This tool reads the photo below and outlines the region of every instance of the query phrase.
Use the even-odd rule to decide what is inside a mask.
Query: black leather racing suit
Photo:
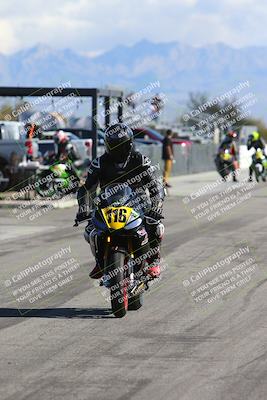
[[[230,137],[225,137],[223,141],[221,143],[217,151],[216,157],[215,158],[215,162],[218,172],[221,174],[220,171],[224,172],[225,168],[224,163],[221,159],[221,152],[222,152],[227,149],[233,157],[233,161],[237,161],[237,151],[236,146],[232,138]],[[231,162],[226,164],[228,164],[228,169],[231,171],[232,175],[234,181],[236,181],[236,177],[235,170],[236,170],[235,163],[231,161]]]
[[[107,152],[101,156],[93,160],[89,168],[85,186],[80,188],[78,192],[78,200],[80,209],[84,209],[86,193],[93,197],[98,183],[103,190],[107,184],[127,183],[134,189],[148,189],[151,202],[151,210],[145,220],[145,225],[148,236],[150,247],[153,251],[150,252],[151,256],[147,259],[148,265],[158,265],[160,258],[160,245],[164,230],[164,226],[160,221],[160,216],[162,216],[162,211],[164,195],[164,191],[162,183],[162,178],[158,178],[156,171],[156,167],[151,166],[151,160],[136,150],[132,150],[126,162],[122,164],[115,164]],[[85,231],[85,239],[90,242],[92,248],[92,243],[90,239],[90,232],[95,228],[89,223]],[[98,258],[96,253],[93,254]]]

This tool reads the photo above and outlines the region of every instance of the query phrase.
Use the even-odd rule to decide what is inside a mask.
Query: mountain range
[[[40,44],[28,49],[22,50],[10,55],[0,54],[0,86],[56,86],[61,82],[70,81],[72,87],[105,87],[109,85],[130,90],[138,90],[159,79],[160,87],[157,91],[166,93],[171,100],[168,105],[169,110],[175,112],[186,103],[189,92],[205,92],[211,97],[223,94],[244,81],[250,81],[250,89],[256,96],[258,101],[255,107],[256,114],[264,117],[265,111],[267,79],[267,47],[248,47],[237,49],[220,43],[201,47],[194,47],[176,42],[164,43],[153,43],[144,39],[132,46],[118,46],[109,51],[95,57],[79,53],[70,49],[54,49],[46,45]]]

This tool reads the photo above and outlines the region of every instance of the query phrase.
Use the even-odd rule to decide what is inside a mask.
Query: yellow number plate
[[[259,159],[263,159],[264,158],[263,153],[261,150],[257,150],[256,153],[256,158]]]
[[[224,161],[228,161],[232,159],[232,155],[228,153],[223,153],[222,158]]]
[[[107,207],[101,210],[106,223],[108,227],[108,228],[116,230],[124,228],[132,212],[132,208],[128,207]]]

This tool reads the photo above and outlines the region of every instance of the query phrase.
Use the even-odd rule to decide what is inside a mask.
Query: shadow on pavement
[[[114,318],[110,309],[102,308],[57,308],[35,309],[27,309],[5,308],[0,308],[0,318],[14,317],[39,318],[64,318],[93,319]]]

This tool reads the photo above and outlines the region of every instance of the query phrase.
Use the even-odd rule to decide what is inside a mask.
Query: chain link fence
[[[206,144],[196,144],[189,146],[174,145],[174,151],[175,163],[173,164],[172,175],[174,176],[202,172],[211,171],[215,169],[214,158],[216,153],[217,147],[214,143]],[[162,145],[137,145],[136,148],[143,154],[147,155],[151,159],[153,164],[160,163],[163,170],[162,149]]]

